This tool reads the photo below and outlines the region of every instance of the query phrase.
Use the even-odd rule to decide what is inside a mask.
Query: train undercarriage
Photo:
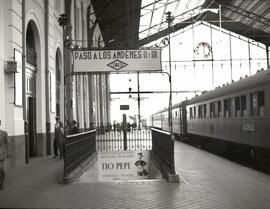
[[[214,138],[205,137],[191,134],[186,136],[182,136],[176,135],[176,139],[184,142],[185,143],[204,150],[217,155],[238,163],[252,168],[261,171],[265,173],[270,174],[270,149],[267,149],[248,145],[231,142]]]

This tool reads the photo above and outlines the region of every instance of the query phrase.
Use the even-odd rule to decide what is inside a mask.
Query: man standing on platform
[[[56,135],[56,130],[59,126],[60,118],[59,116],[56,116],[55,120],[56,119],[55,129],[54,132],[55,134],[53,144],[54,151],[54,155],[53,158],[56,158],[58,155],[58,143]]]
[[[60,155],[60,159],[62,159],[64,156],[64,145],[66,133],[63,126],[63,124],[60,120],[59,125],[60,126],[55,129],[55,137],[57,141]]]
[[[6,158],[9,158],[9,144],[7,136],[7,132],[1,129],[1,119],[0,121],[0,190],[3,189],[3,186],[5,178],[5,172],[4,163]]]

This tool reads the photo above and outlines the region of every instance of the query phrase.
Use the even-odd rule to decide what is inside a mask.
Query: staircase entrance
[[[154,145],[153,147],[152,131],[141,120],[140,112],[138,112],[137,116],[129,114],[127,119],[127,111],[122,114],[122,121],[115,120],[106,126],[102,121],[95,126],[95,130],[91,131],[89,141],[92,141],[88,144],[88,137],[80,135],[70,136],[75,142],[77,138],[82,138],[81,150],[86,151],[85,156],[92,156],[92,163],[87,171],[81,177],[78,181],[92,181],[97,182],[141,180],[153,179],[157,178],[162,179],[162,175],[154,164],[153,155]],[[86,74],[96,72],[128,72],[132,71],[139,75],[138,70],[147,72],[152,71],[161,71],[161,61],[160,63],[161,52],[159,48],[153,49],[123,50],[73,51],[74,63],[73,75],[77,73]],[[64,170],[74,170],[74,164],[77,163],[75,159],[68,160],[69,154],[67,153],[65,159],[66,165]],[[171,157],[173,150],[170,145],[169,149],[161,150],[160,155],[166,154]],[[138,109],[140,110],[140,90],[138,85],[138,98],[136,98],[138,102]],[[127,110],[128,105],[124,101],[119,110]],[[79,153],[80,148],[76,147],[77,156],[85,154]],[[69,147],[72,153],[72,147],[74,143],[71,143],[65,147]],[[95,144],[95,152],[93,152],[93,144]],[[91,152],[87,153],[88,145]],[[170,133],[167,138],[171,140]],[[64,176],[71,172],[67,171]],[[135,98],[130,95],[130,99]],[[156,147],[154,151],[159,151]],[[128,93],[132,91],[130,88]],[[102,106],[99,110],[103,110]],[[159,156],[159,159],[163,156]]]
[[[125,120],[120,125],[112,127],[112,129],[105,131],[97,128],[96,143],[97,157],[98,181],[115,181],[138,180],[152,179],[156,178],[157,174],[157,170],[151,162],[152,139],[151,130],[145,126],[141,129],[127,127]]]

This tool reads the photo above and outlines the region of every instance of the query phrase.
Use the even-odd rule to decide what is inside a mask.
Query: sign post
[[[127,150],[127,125],[126,114],[123,114],[123,128],[122,126],[123,130],[123,136],[124,150]]]

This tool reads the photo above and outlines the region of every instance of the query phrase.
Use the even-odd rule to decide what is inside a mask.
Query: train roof
[[[189,101],[188,100],[184,100],[179,103],[175,103],[177,104],[172,105],[172,109],[173,109],[180,106],[181,105],[185,104]],[[157,112],[156,112],[153,114],[152,115],[158,114],[161,113],[168,111],[169,108],[165,108],[161,110]]]
[[[199,96],[197,96],[189,100],[188,104],[192,104],[203,101],[207,100],[226,95],[239,91],[241,91],[258,86],[263,85],[270,82],[270,70],[266,70],[264,71],[259,71],[255,74],[251,76],[241,79],[237,82],[233,82],[222,87],[219,87],[214,90],[212,90]]]
[[[165,108],[161,110],[152,114],[153,115],[165,112],[166,111],[168,111],[168,108]]]

